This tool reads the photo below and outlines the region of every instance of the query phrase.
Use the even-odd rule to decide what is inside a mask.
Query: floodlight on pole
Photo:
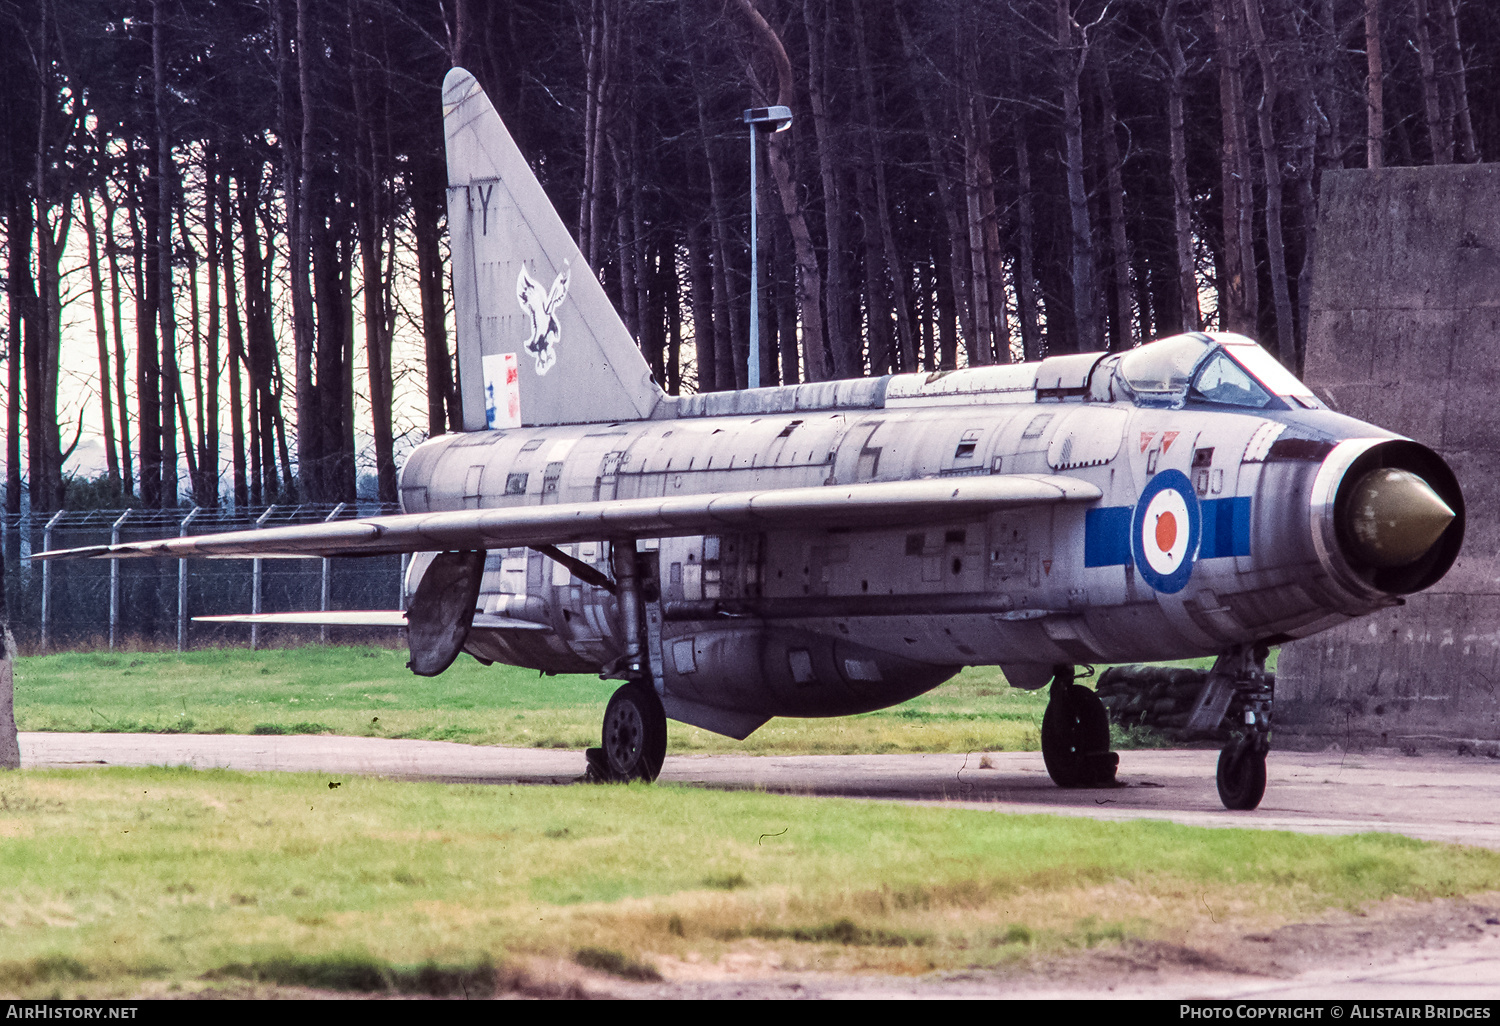
[[[751,279],[750,300],[750,340],[747,373],[748,388],[760,388],[759,286],[758,277],[757,155],[757,135],[761,132],[779,132],[787,130],[791,126],[793,115],[788,106],[773,106],[747,109],[743,113],[743,120],[750,128]]]

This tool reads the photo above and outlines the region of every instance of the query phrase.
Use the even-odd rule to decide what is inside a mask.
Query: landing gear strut
[[[1274,686],[1274,678],[1263,669],[1269,651],[1264,645],[1251,648],[1235,648],[1221,655],[1216,662],[1205,687],[1205,698],[1211,687],[1228,690],[1242,710],[1240,730],[1221,751],[1216,776],[1218,794],[1227,809],[1244,811],[1255,809],[1263,798],[1267,782],[1266,759],[1269,750]]]
[[[655,781],[662,768],[667,744],[667,722],[661,699],[651,685],[643,647],[642,586],[634,540],[612,542],[615,595],[619,604],[624,652],[601,676],[627,681],[611,697],[604,715],[601,747],[586,750],[586,780],[593,782]]]
[[[1109,750],[1109,724],[1106,710],[1095,692],[1074,682],[1074,668],[1070,665],[1055,666],[1049,702],[1043,718],[1041,737],[1044,762],[1052,780],[1060,787],[1106,787],[1114,785],[1119,756]]]

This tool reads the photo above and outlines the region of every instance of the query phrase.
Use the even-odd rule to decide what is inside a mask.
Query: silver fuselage
[[[1002,665],[1018,686],[1040,686],[1053,664],[1161,660],[1215,654],[1231,646],[1298,638],[1398,601],[1391,588],[1374,586],[1341,552],[1329,521],[1344,470],[1374,446],[1400,443],[1392,433],[1321,408],[1237,409],[1189,403],[1177,409],[1143,407],[1110,386],[1107,358],[1095,354],[1025,365],[691,397],[652,421],[525,428],[439,437],[419,447],[404,468],[401,499],[407,512],[570,503],[986,474],[1062,474],[1095,484],[1104,497],[1093,505],[1045,505],[969,518],[853,530],[814,528],[637,541],[656,580],[646,593],[650,659],[659,690],[706,706],[778,715],[833,715],[888,705],[931,687],[963,665]],[[558,672],[597,671],[622,650],[614,599],[539,552],[520,548],[490,552],[468,649],[483,658]],[[1165,480],[1191,482],[1199,533],[1170,576],[1154,570],[1139,543],[1171,539],[1141,527],[1143,491]],[[607,542],[564,546],[569,555],[608,571]],[[486,614],[545,623],[546,631],[485,630]]]

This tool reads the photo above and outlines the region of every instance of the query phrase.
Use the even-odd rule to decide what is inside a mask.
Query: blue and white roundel
[[[1155,590],[1168,594],[1179,592],[1187,585],[1200,542],[1202,523],[1200,504],[1188,476],[1177,470],[1165,470],[1155,475],[1142,492],[1132,519],[1131,545],[1135,563],[1144,580]]]

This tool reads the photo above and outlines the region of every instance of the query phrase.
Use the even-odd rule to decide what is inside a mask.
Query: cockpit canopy
[[[1250,338],[1237,334],[1192,332],[1163,339],[1140,346],[1121,357],[1114,370],[1115,380],[1138,406],[1181,409],[1191,401],[1253,409],[1296,407],[1321,408],[1312,391]]]

